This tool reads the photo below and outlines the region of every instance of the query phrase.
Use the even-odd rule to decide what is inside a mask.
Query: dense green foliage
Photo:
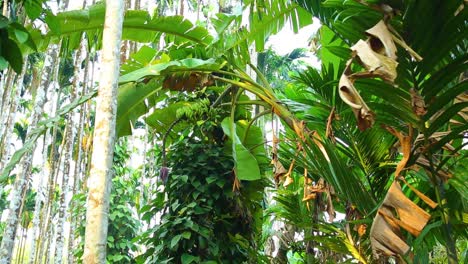
[[[167,178],[160,179],[164,184],[165,188],[164,192],[158,193],[157,198],[143,209],[144,218],[151,219],[158,216],[157,212],[162,212],[161,224],[149,229],[143,237],[142,241],[148,248],[140,258],[147,263],[242,263],[248,260],[252,261],[255,257],[258,246],[256,242],[257,226],[261,220],[254,214],[260,205],[258,200],[247,201],[242,197],[243,193],[232,189],[235,178],[233,171],[233,162],[225,149],[225,137],[220,129],[219,125],[212,121],[206,120],[183,133],[180,139],[175,142],[168,151],[167,166],[171,169]]]
[[[137,202],[140,198],[139,185],[140,187],[139,177],[139,173],[128,167],[130,151],[128,148],[127,140],[122,140],[115,146],[114,157],[114,169],[115,173],[112,182],[112,187],[114,190],[111,195],[109,221],[107,242],[107,259],[108,263],[135,263],[133,252],[137,251],[137,245],[131,241],[139,234],[141,226],[140,222],[137,217],[135,209]],[[75,219],[81,219],[85,222],[85,211],[81,210],[85,207],[86,197],[84,194],[77,194],[74,198],[75,206],[72,215]],[[79,260],[83,254],[84,244],[84,239],[73,252]],[[76,231],[80,237],[84,237],[85,229],[85,225],[79,225]]]
[[[271,263],[402,262],[415,263],[446,262],[450,263],[467,262],[467,145],[468,116],[466,39],[468,12],[466,0],[395,0],[391,1],[355,0],[239,1],[239,7],[222,7],[217,15],[203,7],[205,18],[195,24],[180,16],[149,15],[145,10],[128,10],[125,17],[122,39],[144,44],[134,48],[120,70],[117,121],[117,137],[130,136],[135,130],[144,127],[158,156],[147,157],[144,170],[127,169],[130,152],[125,143],[116,147],[113,186],[109,218],[108,261],[114,263]],[[46,34],[22,26],[13,15],[9,20],[0,16],[0,71],[9,66],[17,73],[22,70],[23,57],[37,47],[41,51],[53,44],[61,43],[58,83],[63,89],[71,85],[73,54],[85,38],[91,62],[100,48],[105,7],[101,2],[82,10],[61,12],[55,16],[40,7],[43,1],[14,1],[24,2],[27,16],[45,21],[50,29]],[[2,169],[0,176],[0,193],[5,200],[4,186],[13,184],[10,174],[23,157],[33,150],[39,137],[55,126],[58,140],[47,147],[59,154],[64,133],[65,116],[95,96],[97,92],[91,90],[66,106],[61,106],[55,117],[43,120],[26,136],[27,124],[15,124],[16,132],[24,144]],[[323,24],[313,40],[315,53],[322,63],[321,69],[306,67],[294,60],[304,55],[304,50],[298,49],[283,57],[270,50],[259,54],[257,61],[251,59],[252,47],[262,52],[269,35],[277,33],[289,20],[294,31],[312,22],[313,15]],[[420,219],[405,218],[398,210],[400,205],[382,205],[389,199],[393,182],[399,182],[407,202],[427,215],[427,220],[416,232],[407,227]],[[385,229],[373,229],[386,210],[392,213],[383,220],[393,221],[388,229],[409,249],[376,252],[375,234]],[[372,69],[363,63],[353,45],[367,41],[384,58],[376,56],[382,65]],[[366,32],[381,20],[396,48],[394,56],[382,55],[387,47]],[[342,76],[352,78],[353,99],[361,99],[361,104],[350,104],[342,94]],[[84,223],[84,216],[80,210],[85,204],[85,189],[77,195],[72,218]],[[271,158],[276,189],[265,194],[264,189],[267,184],[267,165]],[[395,79],[389,80],[376,73],[390,60],[395,67]],[[274,257],[269,246],[274,236],[280,242]],[[359,118],[368,105],[368,124],[363,127]],[[178,1],[161,1],[158,12],[174,5]],[[23,220],[30,218],[31,202],[29,197]],[[274,133],[273,142],[266,143],[264,138]],[[242,21],[248,10],[249,24],[245,26]],[[81,257],[83,245],[79,245],[75,257]],[[76,229],[84,236],[84,224]]]

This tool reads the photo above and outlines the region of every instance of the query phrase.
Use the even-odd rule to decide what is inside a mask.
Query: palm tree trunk
[[[182,16],[184,16],[184,0],[180,0],[180,10],[179,14]]]
[[[46,201],[42,210],[40,218],[41,227],[39,236],[40,238],[39,242],[37,246],[36,255],[41,262],[48,246],[47,244],[50,231],[50,224],[49,220],[54,196],[55,184],[56,181],[55,178],[57,167],[60,162],[61,155],[56,156],[57,126],[55,125],[52,130],[52,137],[50,146],[51,150],[47,159],[45,159],[49,161],[50,168],[50,172],[48,176],[47,183],[48,185],[45,193]],[[57,88],[59,88],[56,97],[55,101],[55,105],[51,104],[50,112],[57,113],[60,106],[61,97],[62,91],[59,87],[53,87],[52,92]],[[55,67],[53,71],[53,75],[52,79],[57,86],[58,82],[58,67]],[[54,93],[52,93],[50,98],[54,98]],[[56,65],[60,65],[57,62]]]
[[[8,17],[8,0],[4,0],[3,3],[3,8],[2,12],[3,16]]]
[[[15,73],[10,69],[9,69],[4,82],[2,86],[2,91],[0,94],[0,132],[2,132],[2,136],[0,136],[0,166],[2,169],[7,162],[9,157],[8,156],[8,152],[9,148],[4,141],[4,135],[6,131],[6,122],[8,115],[11,102],[10,101],[11,97],[10,95],[13,81]],[[1,195],[1,189],[0,192]]]
[[[48,182],[43,180],[46,179],[47,173],[44,167],[39,176],[40,177],[40,181],[38,185],[38,189],[36,194],[36,198],[33,215],[32,224],[32,237],[30,245],[29,260],[29,264],[35,263],[37,246],[40,240],[39,236],[40,230],[40,222],[42,209],[42,204],[44,201],[47,183]],[[51,139],[50,134],[46,132],[43,141],[42,151],[43,157],[42,155],[42,160],[47,161],[47,147],[50,143]]]
[[[9,214],[6,222],[6,226],[4,232],[0,249],[0,263],[7,263],[11,262],[12,255],[14,246],[14,241],[16,236],[17,228],[19,220],[19,212],[21,204],[22,193],[26,188],[26,174],[20,171],[17,175],[12,191],[9,206]],[[5,138],[8,143],[11,136],[13,126],[16,112],[16,106],[19,100],[19,92],[16,93],[13,104],[11,105],[9,117],[5,129]],[[19,79],[17,87],[16,86],[17,91],[20,91],[27,65],[24,65],[21,75]],[[6,145],[7,149],[10,147]]]
[[[93,140],[93,144],[92,165],[89,179],[85,239],[85,245],[83,259],[83,263],[87,264],[96,263],[106,263],[106,253],[108,222],[109,200],[111,186],[113,153],[114,149],[116,116],[117,108],[117,89],[119,73],[119,55],[122,31],[124,5],[123,0],[106,0],[106,14],[103,37],[103,43],[107,43],[102,52],[102,69],[96,109],[95,128]]]
[[[85,118],[85,107],[83,104],[80,108],[78,129],[77,130],[77,139],[76,143],[78,147],[77,150],[78,151],[74,169],[73,177],[73,186],[71,196],[73,197],[78,193],[78,188],[81,184],[82,167],[83,155],[83,138]],[[76,240],[77,238],[75,234],[79,218],[72,215],[70,218],[70,230],[68,240],[68,264],[76,263],[73,253],[73,249],[77,247]],[[89,73],[88,69],[90,59],[89,54],[86,54],[85,65],[85,70],[83,80],[83,85],[81,95],[87,94],[88,79]],[[74,200],[72,199],[70,207],[70,212],[73,212],[77,210],[76,205]],[[77,72],[81,69],[78,68],[74,70]]]
[[[23,81],[27,66],[25,63],[22,71],[20,75],[12,74],[12,78],[7,81],[3,96],[3,104],[1,108],[0,117],[0,123],[2,127],[0,141],[0,147],[2,147],[1,159],[2,159],[1,165],[6,164],[9,158],[11,148],[10,144],[14,126],[17,109],[22,88]],[[11,84],[16,83],[16,86]]]
[[[53,78],[52,73],[56,72],[58,57],[58,48],[52,48],[50,54],[46,59],[44,70],[42,72],[43,79],[38,91],[44,91],[42,92],[38,92],[36,102],[36,111],[41,111],[34,114],[37,115],[38,120],[43,111],[43,107],[47,99],[48,89],[50,85]],[[41,207],[43,202],[44,202],[42,194],[45,192],[45,183],[41,180],[45,178],[46,174],[43,169],[41,173],[39,186],[37,192],[34,210],[32,224],[33,222],[33,237],[31,241],[30,248],[30,252],[29,261],[31,264],[35,260],[36,246],[39,238],[40,224]],[[47,150],[48,142],[50,142],[50,136],[47,132],[44,137],[44,143],[42,151],[43,155],[43,160],[46,161],[47,159]],[[49,92],[49,98],[52,96],[53,90]]]
[[[64,230],[64,224],[67,217],[66,213],[67,209],[66,195],[68,195],[69,190],[70,168],[70,162],[72,157],[74,138],[73,132],[74,128],[74,113],[70,111],[66,127],[66,133],[64,141],[64,165],[62,177],[62,185],[60,197],[60,205],[58,215],[57,235],[54,260],[56,264],[62,263],[65,239]],[[74,101],[77,96],[78,87],[82,58],[81,56],[82,52],[82,45],[76,53],[75,60],[74,71],[75,71],[72,83],[72,89],[70,97],[70,101]],[[74,175],[75,178],[77,175]]]

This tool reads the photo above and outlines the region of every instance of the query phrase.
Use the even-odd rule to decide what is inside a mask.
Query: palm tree
[[[95,121],[96,126],[94,131],[92,165],[89,179],[88,180],[88,195],[86,221],[85,248],[83,258],[84,263],[106,263],[106,252],[108,221],[109,201],[111,185],[114,144],[116,136],[115,133],[115,124],[117,108],[117,83],[119,72],[119,55],[122,30],[124,7],[123,1],[116,1],[110,0],[106,2],[106,17],[105,21],[103,41],[106,45],[102,54],[102,69]]]
[[[462,161],[467,158],[463,140],[467,127],[465,109],[467,104],[465,95],[466,83],[460,76],[466,69],[466,44],[463,35],[467,13],[463,1],[438,1],[429,3],[424,1],[374,1],[381,4],[368,3],[364,1],[328,2],[317,0],[297,0],[301,5],[320,19],[324,26],[321,31],[321,58],[325,65],[331,63],[332,67],[322,67],[321,73],[311,69],[300,75],[300,81],[308,86],[308,92],[290,91],[287,98],[293,101],[288,104],[293,111],[308,120],[308,127],[320,133],[325,152],[313,144],[304,144],[306,156],[298,155],[299,164],[309,170],[310,177],[317,182],[321,176],[332,186],[339,201],[334,201],[335,208],[346,215],[346,231],[350,231],[347,239],[360,247],[366,259],[370,259],[393,256],[411,261],[427,262],[428,253],[438,240],[446,246],[449,264],[458,262],[455,244],[456,239],[466,239],[466,232],[462,231],[460,213],[466,208],[458,200],[465,196],[457,183],[466,179],[466,174],[460,172]],[[361,39],[367,39],[366,31],[376,23],[383,18],[400,48],[397,53],[398,68],[396,81],[372,79],[367,75],[360,75],[367,78],[355,80],[354,86],[375,115],[375,124],[363,132],[359,131],[351,109],[342,104],[347,101],[338,97],[335,88],[341,75],[346,72],[343,63],[355,55],[348,48]],[[406,206],[418,205],[412,213],[415,214],[419,207],[430,213],[432,220],[419,226],[422,230],[417,231],[411,227],[421,223],[401,213],[402,208],[394,204],[395,216],[384,216],[385,222],[395,224],[390,230],[414,235],[417,239],[402,238],[401,249],[381,240],[377,242],[382,225],[363,233],[358,232],[363,224],[377,226],[377,221],[385,209],[376,205],[386,203],[399,191],[388,187],[394,182],[393,171],[398,162],[397,181],[402,181],[404,191],[414,202],[407,201]],[[297,155],[290,149],[286,154],[286,159],[292,159]],[[352,65],[353,72],[363,70],[362,66]],[[418,14],[426,14],[422,19],[418,19]],[[413,252],[409,254],[409,247],[405,244],[412,246]],[[404,166],[403,177],[398,175]],[[430,17],[438,17],[437,21],[432,21]]]

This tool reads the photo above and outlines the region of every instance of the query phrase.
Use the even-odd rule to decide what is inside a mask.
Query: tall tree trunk
[[[8,0],[4,0],[3,3],[3,10],[2,12],[3,16],[8,17]]]
[[[42,204],[45,202],[45,196],[47,184],[46,177],[50,171],[43,168],[39,176],[39,180],[38,189],[36,193],[36,199],[34,207],[33,217],[32,222],[32,238],[30,243],[29,262],[27,263],[31,264],[35,263],[37,246],[40,240],[39,236],[40,228],[40,220]],[[51,138],[50,133],[46,132],[43,139],[42,154],[43,154],[42,158],[43,162],[47,160],[47,147],[51,142]]]
[[[71,168],[70,164],[72,157],[74,138],[73,132],[74,128],[74,112],[70,112],[68,118],[66,129],[67,132],[65,136],[64,148],[64,167],[62,175],[62,185],[60,197],[60,205],[58,215],[57,235],[54,260],[56,264],[62,263],[63,257],[65,237],[64,233],[64,224],[67,217],[66,210],[67,212],[67,206],[66,195],[68,195],[69,190],[70,168]],[[72,90],[70,96],[70,101],[73,102],[77,96],[78,85],[80,76],[80,72],[82,60],[82,47],[81,45],[75,55],[74,75],[72,83]]]
[[[71,192],[72,199],[70,207],[71,216],[70,219],[70,230],[68,240],[68,263],[71,264],[76,263],[73,253],[73,249],[77,247],[77,238],[75,234],[77,224],[81,224],[78,222],[79,218],[75,216],[77,210],[75,200],[72,198],[78,193],[78,188],[81,184],[82,167],[83,153],[83,138],[85,118],[85,106],[83,105],[80,107],[79,118],[78,117],[79,122],[77,132],[77,152],[76,159],[73,176],[73,186]],[[81,96],[87,93],[88,80],[89,72],[89,63],[90,59],[89,54],[86,54],[85,64],[84,68],[85,70],[83,80],[82,90],[80,96]],[[81,69],[80,68],[74,70],[77,72]],[[82,42],[83,46],[85,42]]]
[[[40,216],[40,223],[41,225],[39,239],[35,255],[41,260],[44,256],[47,249],[47,239],[50,233],[50,222],[49,220],[52,208],[52,204],[54,199],[55,182],[55,176],[57,173],[57,167],[60,162],[61,155],[56,155],[57,127],[55,124],[51,132],[52,136],[51,137],[50,152],[47,159],[50,167],[50,172],[48,176],[46,190],[45,194],[46,200]],[[58,77],[59,67],[55,66],[53,71],[52,84],[52,89],[51,98],[56,97],[51,105],[49,112],[56,114],[60,106],[62,90],[58,83]],[[57,94],[52,93],[58,88]],[[56,65],[60,64],[58,60]]]
[[[48,89],[50,85],[52,77],[52,73],[57,64],[58,53],[56,49],[51,49],[49,56],[46,56],[45,65],[41,72],[43,73],[39,75],[43,77],[38,87],[36,96],[35,105],[33,116],[32,120],[30,124],[32,130],[37,124],[44,110],[43,108],[47,100]],[[43,192],[43,185],[42,180],[45,175],[42,170],[36,194],[36,199],[32,223],[33,223],[33,238],[31,242],[30,254],[29,259],[34,259],[35,246],[35,242],[38,235],[39,219],[41,203],[43,200],[42,194]],[[46,156],[47,151],[46,144],[42,150]]]
[[[108,222],[109,201],[112,175],[112,166],[115,138],[115,132],[117,105],[117,89],[119,73],[119,55],[122,31],[124,5],[123,0],[106,0],[106,14],[103,37],[103,43],[106,43],[102,51],[102,69],[96,107],[95,127],[93,139],[93,145],[92,164],[90,176],[88,182],[88,195],[86,220],[85,243],[83,259],[83,263],[87,264],[98,263],[106,263],[106,253]]]
[[[9,215],[8,215],[4,232],[0,248],[0,263],[10,263],[11,261],[17,229],[19,221],[19,213],[23,195],[23,191],[27,188],[27,180],[25,170],[17,172],[17,176],[11,193],[9,207]],[[9,133],[7,140],[11,137],[16,111],[16,109],[20,94],[17,91],[15,96],[14,101],[10,109],[10,113],[5,130],[5,134]],[[24,65],[24,66],[16,88],[19,92],[22,88],[23,80],[27,65]],[[27,166],[28,164],[27,159],[25,159],[22,165]],[[19,170],[23,169],[21,166]]]
[[[9,157],[8,152],[10,148],[6,145],[6,141],[5,136],[7,128],[6,123],[11,105],[11,90],[13,87],[13,81],[16,74],[9,68],[5,79],[2,84],[2,91],[0,94],[0,134],[1,132],[0,141],[0,168],[3,168],[8,161]],[[0,193],[1,195],[1,188]]]
[[[180,0],[180,15],[183,16],[184,16],[184,0]]]

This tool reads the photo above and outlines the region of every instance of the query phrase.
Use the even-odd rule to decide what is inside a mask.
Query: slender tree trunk
[[[0,123],[3,129],[0,131],[1,135],[0,140],[0,147],[3,147],[0,151],[2,155],[0,165],[3,167],[8,161],[10,157],[11,145],[11,137],[13,133],[15,120],[21,92],[25,73],[28,66],[25,64],[22,71],[20,75],[12,74],[12,78],[7,81],[7,86],[4,92],[3,97],[3,105],[0,113],[1,117],[0,119]],[[16,85],[12,85],[12,83],[16,83]]]
[[[70,164],[72,157],[74,138],[73,132],[74,128],[74,113],[70,111],[68,118],[66,129],[67,132],[65,136],[64,147],[64,168],[62,174],[62,185],[60,197],[60,202],[58,214],[57,236],[54,261],[58,264],[62,263],[63,257],[65,237],[64,233],[64,224],[67,217],[67,206],[66,195],[68,195],[69,190],[70,168],[71,168]],[[74,75],[72,83],[72,89],[70,97],[70,101],[73,102],[77,96],[78,85],[82,58],[82,47],[80,47],[75,56]]]
[[[46,176],[45,168],[44,167],[40,174],[38,188],[36,194],[36,198],[32,222],[33,229],[31,242],[30,247],[29,263],[34,263],[36,256],[36,247],[39,240],[40,224],[41,207],[44,200],[47,181],[42,180],[47,177]],[[39,90],[43,89],[44,91],[43,95],[39,96],[39,91],[37,95],[37,102],[43,105],[47,99],[48,89],[53,78],[53,74],[54,70],[57,66],[58,52],[56,48],[52,48],[50,56],[46,57],[45,67],[42,73],[43,78]],[[47,147],[50,142],[50,134],[46,132],[44,139],[44,143],[42,148],[43,158],[42,156],[43,161],[47,161]],[[49,97],[51,97],[53,92],[53,90],[49,92]],[[49,63],[46,59],[50,59]]]
[[[49,220],[52,208],[52,204],[54,199],[55,182],[55,176],[57,172],[57,167],[60,162],[60,155],[56,155],[57,127],[56,124],[51,131],[52,135],[51,137],[50,152],[48,158],[45,160],[48,160],[50,168],[50,172],[48,176],[46,190],[45,194],[46,200],[44,206],[40,215],[40,223],[41,225],[39,239],[36,251],[36,257],[41,261],[44,255],[49,255],[45,254],[47,247],[47,238],[50,232],[50,222]],[[58,81],[58,73],[59,67],[55,66],[53,72],[52,82],[53,90],[52,88],[51,98],[57,97],[53,100],[56,104],[51,104],[49,112],[56,114],[60,106],[61,97],[62,91],[59,86]],[[58,91],[56,95],[52,92],[58,89]],[[60,65],[59,61],[54,65]],[[58,47],[57,50],[61,50]]]
[[[4,0],[3,3],[3,10],[2,12],[3,16],[8,17],[8,0]]]
[[[44,179],[46,179],[47,174],[48,170],[44,167],[39,176],[39,180],[38,189],[36,193],[36,198],[33,215],[32,224],[32,237],[30,245],[29,258],[29,264],[35,263],[36,255],[36,250],[39,240],[40,224],[40,220],[42,204],[44,201],[47,183]],[[49,133],[46,133],[43,140],[42,153],[43,154],[42,158],[43,162],[47,160],[47,146],[50,144],[51,138]]]
[[[183,16],[184,16],[184,0],[180,0],[180,15]]]
[[[1,244],[0,249],[0,264],[6,263],[10,263],[11,261],[14,245],[14,241],[16,236],[17,228],[19,221],[19,212],[21,204],[21,200],[23,192],[26,188],[27,179],[26,174],[21,171],[17,173],[17,174],[10,198],[9,209],[9,214],[6,223],[6,225]],[[5,130],[6,130],[5,134],[8,132],[8,135],[5,135],[8,143],[9,142],[11,135],[15,117],[17,104],[19,99],[19,92],[16,92],[15,98],[13,103],[10,109],[10,113]],[[27,65],[24,65],[24,67],[18,82],[16,89],[19,91],[22,89],[23,80]],[[9,144],[5,147],[9,148]],[[27,161],[26,163],[22,165],[27,165]],[[22,169],[20,166],[20,170]]]
[[[3,168],[8,161],[9,157],[8,153],[11,146],[5,145],[8,144],[5,137],[7,129],[6,123],[9,113],[9,108],[11,108],[11,97],[12,99],[11,93],[12,85],[15,74],[10,68],[3,83],[3,87],[4,87],[3,91],[0,95],[1,96],[0,101],[1,101],[0,106],[0,134],[1,132],[0,141],[0,168]],[[0,189],[0,195],[1,193],[1,187]]]
[[[78,117],[79,122],[77,132],[77,157],[74,168],[73,179],[73,186],[71,192],[72,199],[70,207],[71,216],[70,219],[70,230],[68,240],[68,263],[70,264],[75,263],[73,253],[73,249],[77,247],[76,240],[77,238],[75,234],[79,218],[74,216],[73,213],[77,210],[75,202],[73,198],[77,193],[81,182],[81,178],[82,172],[81,168],[83,157],[83,138],[85,115],[85,106],[83,105],[80,107],[79,118]],[[80,96],[81,96],[87,93],[87,87],[89,71],[88,72],[89,60],[89,54],[86,54],[85,65],[85,70],[83,80],[83,85],[82,90]],[[76,73],[81,69],[78,67],[75,71]]]
[[[92,164],[90,176],[88,182],[88,193],[85,238],[85,245],[83,259],[84,264],[102,263],[106,263],[106,253],[108,222],[109,200],[111,186],[113,153],[114,149],[115,136],[115,128],[117,105],[117,84],[119,73],[119,57],[122,29],[124,4],[122,0],[106,0],[106,14],[103,37],[103,43],[107,43],[102,52],[102,69],[96,109],[95,128],[93,140],[93,145]]]
[[[5,106],[5,102],[7,102],[10,98],[8,92],[9,94],[9,88],[13,85],[11,85],[13,78],[14,72],[11,68],[7,68],[3,73],[0,88],[0,119],[2,123],[0,123],[0,131],[4,131],[4,125],[3,121],[6,113],[4,109],[6,109]],[[0,158],[2,158],[3,152],[0,152]],[[0,147],[2,146],[0,141]]]

